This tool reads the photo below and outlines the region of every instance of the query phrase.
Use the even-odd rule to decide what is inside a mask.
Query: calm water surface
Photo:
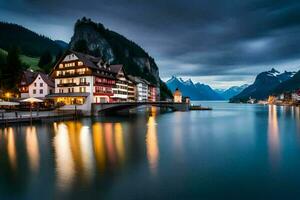
[[[84,119],[77,121],[54,122],[34,125],[16,125],[0,129],[0,199],[134,199],[300,199],[300,112],[298,107],[288,107],[230,104],[219,102],[202,102],[202,104],[212,106],[214,111],[199,111],[156,114],[155,108],[152,115],[143,114],[129,117],[109,117],[93,119]]]

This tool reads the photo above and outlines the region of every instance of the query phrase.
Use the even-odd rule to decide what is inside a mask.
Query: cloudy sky
[[[253,82],[255,75],[259,72],[271,69],[273,67],[280,71],[289,70],[300,70],[300,0],[179,0],[151,0],[147,1],[139,0],[13,0],[0,0],[0,20],[17,23],[53,39],[59,39],[69,42],[70,38],[73,33],[73,25],[77,19],[85,16],[95,21],[103,23],[107,28],[119,32],[140,45],[154,57],[160,69],[160,75],[166,81],[171,75],[175,75],[206,83],[216,88],[223,88],[234,85]]]

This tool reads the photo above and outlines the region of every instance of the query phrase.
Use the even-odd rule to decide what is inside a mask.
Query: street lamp
[[[5,96],[9,102],[9,99],[11,95],[8,91],[5,95]]]

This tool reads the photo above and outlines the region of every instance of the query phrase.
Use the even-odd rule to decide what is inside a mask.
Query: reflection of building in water
[[[113,127],[112,123],[105,123],[104,126],[105,136],[105,140],[107,147],[108,158],[111,163],[116,164],[116,152],[114,144],[113,135]]]
[[[93,140],[95,157],[98,169],[103,172],[105,169],[106,165],[110,165],[111,170],[113,168],[120,164],[124,163],[125,159],[125,151],[124,138],[122,124],[120,123],[100,123],[98,122],[93,125],[92,131],[93,129]]]
[[[183,128],[181,124],[182,124],[182,114],[179,112],[175,112],[174,115],[175,122],[173,127],[172,127],[174,131],[173,134],[174,151],[176,152],[176,159],[182,158],[183,148],[183,143],[182,145],[183,138],[182,138],[183,136],[182,131],[183,133]]]
[[[296,129],[299,134],[300,128],[300,108],[298,107],[296,107],[295,110],[295,119],[297,120],[295,120],[297,127],[297,129]]]
[[[75,164],[73,160],[72,155],[70,144],[70,140],[68,131],[68,127],[63,123],[60,123],[57,127],[57,132],[55,133],[54,142],[55,155],[56,167],[56,171],[57,183],[60,189],[64,190],[64,191],[68,190],[72,186],[73,180],[75,173]]]
[[[118,156],[118,159],[122,165],[123,161],[124,163],[125,157],[125,151],[124,142],[123,131],[121,123],[115,123],[114,127],[115,135],[115,143]]]
[[[37,173],[39,169],[40,156],[38,140],[36,129],[36,127],[32,127],[32,126],[26,128],[26,147],[29,160],[30,168],[32,171],[33,172]]]
[[[15,136],[12,128],[6,128],[4,132],[7,137],[7,150],[10,164],[12,168],[16,170],[17,166],[17,157],[15,141]]]
[[[159,151],[157,135],[157,126],[155,118],[155,114],[151,116],[150,116],[148,120],[148,125],[146,137],[147,154],[150,170],[153,174],[155,174],[157,173],[157,169],[159,156]]]
[[[94,166],[94,162],[93,149],[92,144],[91,135],[87,126],[83,126],[80,130],[80,145],[83,170],[84,174],[83,178],[87,181],[89,181],[93,178]]]
[[[106,154],[105,145],[104,141],[103,134],[102,124],[98,122],[94,124],[92,129],[93,133],[94,152],[98,169],[102,172],[105,170],[105,166]]]
[[[276,165],[278,163],[279,159],[280,142],[279,133],[278,121],[277,110],[277,106],[275,105],[269,105],[268,120],[268,137],[269,149],[270,157],[272,165]]]

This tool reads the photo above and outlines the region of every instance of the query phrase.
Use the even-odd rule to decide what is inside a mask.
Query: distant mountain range
[[[215,93],[216,92],[224,98],[222,99],[228,100],[234,96],[238,95],[240,93],[246,88],[250,85],[247,84],[245,84],[241,86],[234,86],[227,89],[215,89]]]
[[[184,81],[183,79],[172,76],[172,78],[166,82],[167,86],[173,93],[176,89],[177,88],[182,92],[183,96],[188,96],[193,100],[224,100],[224,99],[221,95],[216,92],[209,86],[204,84],[199,83],[195,83],[195,85],[191,79]]]
[[[235,96],[230,99],[231,102],[246,102],[249,98],[253,98],[257,100],[262,100],[268,98],[268,96],[273,94],[287,91],[292,89],[296,89],[300,87],[300,75],[298,71],[297,75],[295,72],[290,72],[284,71],[286,72],[281,73],[273,68],[269,71],[263,72],[257,75],[257,76],[253,84],[244,89],[242,92]]]
[[[69,44],[61,40],[55,40],[54,42],[60,46],[61,48],[66,49],[68,48]]]

